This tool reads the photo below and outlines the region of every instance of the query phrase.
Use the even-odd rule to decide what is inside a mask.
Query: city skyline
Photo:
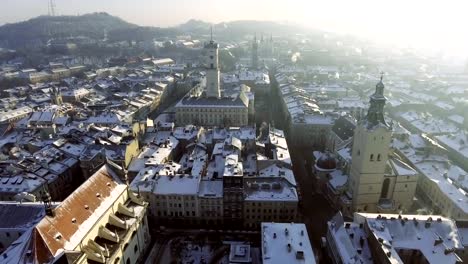
[[[185,0],[165,1],[154,1],[142,0],[132,1],[132,6],[123,0],[106,0],[97,2],[88,0],[72,1],[56,0],[56,15],[76,15],[95,12],[107,12],[113,15],[118,16],[129,22],[144,26],[157,26],[166,27],[181,24],[192,18],[214,23],[238,20],[255,20],[288,21],[327,31],[356,35],[380,42],[421,49],[466,57],[468,53],[465,48],[468,44],[468,38],[463,27],[468,21],[462,12],[467,5],[460,1],[412,1],[408,3],[402,0],[390,2],[362,0],[353,2],[337,0],[323,2],[319,1],[291,0],[286,3],[280,1],[272,3],[266,0],[250,1],[242,0],[234,2],[226,1],[203,0],[197,3]],[[17,1],[7,0],[2,3],[4,7],[0,12],[0,25],[7,23],[13,23],[48,14],[48,1],[21,0]]]

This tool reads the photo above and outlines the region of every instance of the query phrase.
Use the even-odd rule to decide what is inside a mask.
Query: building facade
[[[234,95],[226,96],[221,93],[220,80],[220,74],[218,62],[218,52],[219,44],[212,40],[204,46],[206,64],[205,66],[206,76],[205,81],[195,87],[177,103],[175,107],[176,117],[176,125],[180,126],[184,125],[193,124],[203,126],[245,126],[249,124],[249,99],[243,90]]]
[[[147,203],[142,200],[134,193],[129,190],[128,186],[122,183],[118,176],[113,170],[123,170],[106,164],[74,192],[56,208],[52,208],[49,202],[45,202],[46,216],[32,229],[20,238],[20,242],[9,248],[3,253],[2,260],[6,263],[68,263],[68,259],[73,258],[75,263],[120,263],[124,264],[141,262],[144,252],[151,241],[146,213]],[[17,254],[25,251],[29,254]],[[20,251],[18,247],[24,248]]]

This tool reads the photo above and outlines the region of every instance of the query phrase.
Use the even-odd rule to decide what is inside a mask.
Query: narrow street
[[[306,155],[312,155],[312,153],[306,153],[302,150],[297,149],[293,147],[289,147],[293,163],[293,169],[299,188],[301,201],[300,202],[300,212],[302,213],[302,217],[301,221],[306,224],[309,236],[314,249],[316,250],[315,254],[320,263],[330,263],[326,256],[324,256],[321,246],[321,237],[326,237],[327,227],[327,222],[338,212],[331,207],[325,197],[314,192],[312,180],[311,176],[306,167],[305,159]]]
[[[329,263],[330,261],[321,248],[321,237],[326,237],[327,227],[327,223],[338,211],[331,207],[325,197],[314,192],[311,169],[306,167],[311,163],[313,150],[309,149],[305,150],[288,144],[290,153],[293,164],[293,170],[298,186],[298,191],[301,199],[299,207],[301,214],[301,221],[306,224],[309,236],[314,249],[316,250],[315,254],[320,263]],[[287,120],[285,120],[281,112],[281,101],[278,95],[277,87],[272,86],[272,92],[270,96],[270,107],[271,119],[274,123],[276,128],[284,130],[286,134],[286,138],[288,138]]]

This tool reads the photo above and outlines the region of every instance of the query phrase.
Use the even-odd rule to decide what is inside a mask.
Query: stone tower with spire
[[[352,157],[350,173],[350,179],[348,183],[349,190],[352,196],[352,211],[365,212],[377,212],[381,196],[383,181],[388,159],[389,149],[392,133],[392,129],[386,122],[384,116],[384,108],[386,100],[384,94],[383,73],[374,93],[370,98],[370,106],[366,117],[360,120],[354,132],[352,152]]]
[[[258,59],[259,61],[258,54],[258,44],[256,35],[255,33],[254,38],[252,45],[252,50],[251,67],[254,69],[258,69]]]
[[[204,48],[206,52],[206,67],[205,65],[206,71],[206,96],[208,97],[221,98],[220,85],[220,74],[218,62],[219,62],[218,57],[218,53],[219,45],[213,39],[213,30],[211,27],[211,38],[209,42],[205,44]]]

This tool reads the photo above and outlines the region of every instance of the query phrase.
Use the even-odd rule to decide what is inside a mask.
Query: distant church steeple
[[[255,32],[254,39],[252,45],[252,58],[251,65],[253,69],[258,69],[258,45],[256,33]]]
[[[370,106],[366,118],[369,125],[370,126],[374,126],[380,123],[386,126],[388,126],[386,122],[385,123],[384,112],[384,108],[386,101],[384,94],[383,73],[381,73],[380,81],[377,83],[375,93],[371,96],[370,101]]]

